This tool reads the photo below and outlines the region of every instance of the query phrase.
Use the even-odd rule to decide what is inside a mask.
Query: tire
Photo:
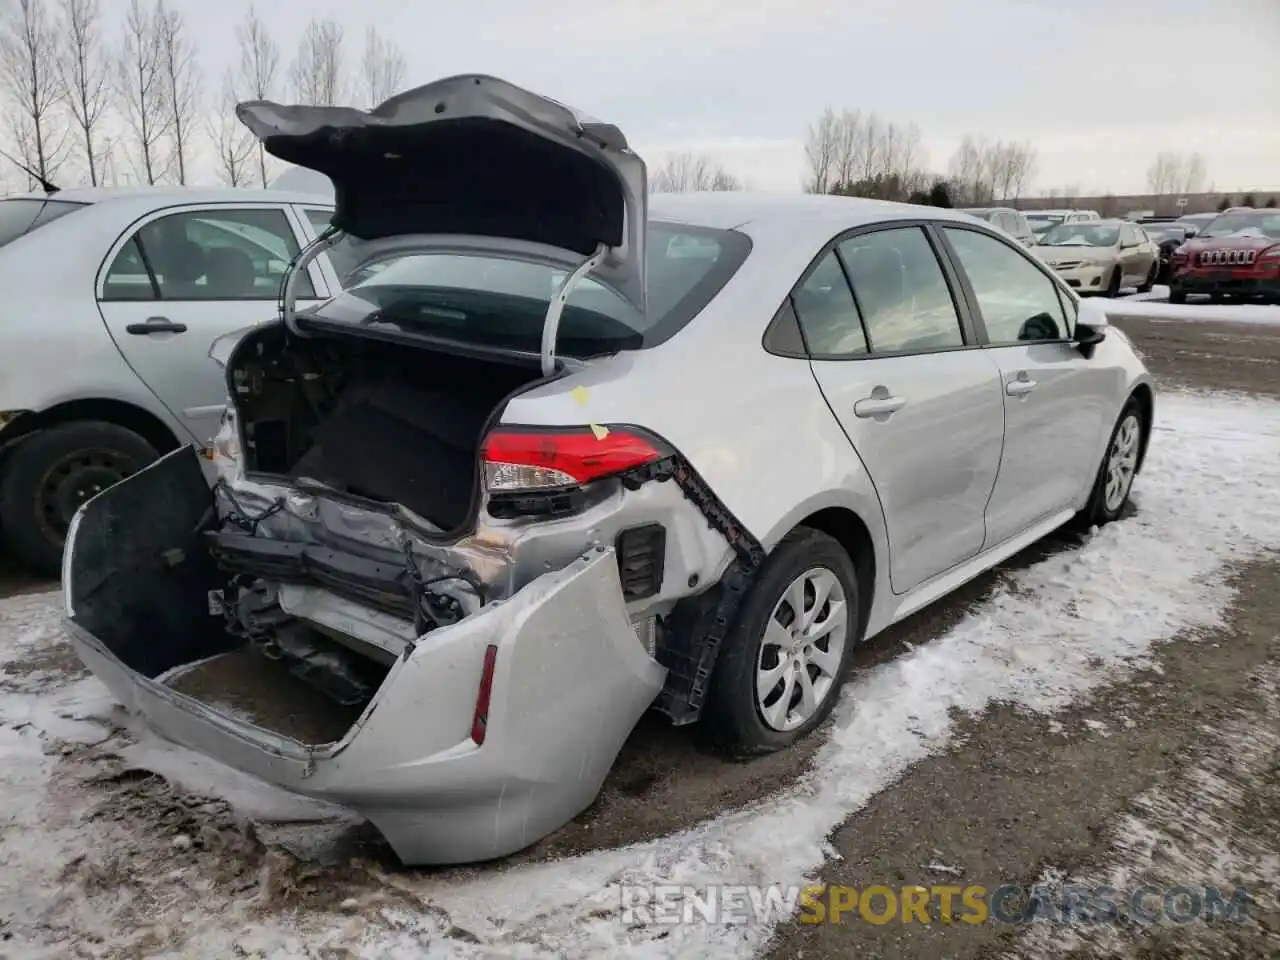
[[[59,576],[66,528],[76,508],[93,494],[144,467],[156,459],[159,453],[144,438],[116,424],[96,421],[78,421],[53,426],[19,442],[13,450],[0,477],[0,527],[9,548],[33,575],[52,577]]]
[[[749,757],[782,750],[804,738],[827,719],[837,700],[852,651],[859,639],[860,597],[854,563],[836,539],[814,529],[798,528],[786,536],[766,560],[725,639],[701,718],[702,734],[718,748],[734,756]],[[829,596],[844,595],[844,610],[836,613],[826,603],[827,618],[816,612],[819,625],[832,618],[833,629],[811,646],[817,652],[812,661],[803,661],[804,647],[797,651],[811,684],[816,688],[816,708],[807,710],[796,701],[793,715],[777,706],[787,691],[795,701],[803,684],[796,679],[795,660],[789,669],[779,647],[767,642],[766,633],[778,612],[780,620],[789,622],[792,609],[785,595],[799,581],[807,602],[812,602],[804,577],[816,577],[832,587]],[[757,672],[760,667],[783,670],[776,686],[763,697],[757,697]],[[770,632],[770,639],[794,640],[781,621]],[[782,713],[781,722],[766,720],[766,707],[776,717]]]
[[[1137,401],[1131,397],[1121,412],[1110,436],[1086,507],[1075,517],[1078,530],[1107,524],[1119,518],[1127,504],[1137,470],[1143,435],[1146,429],[1141,408]],[[1109,484],[1112,474],[1112,460],[1118,456],[1130,466],[1123,481],[1121,495],[1109,496]]]
[[[1169,304],[1185,304],[1187,297],[1185,290],[1174,286],[1170,287]]]
[[[1148,273],[1145,283],[1137,287],[1137,293],[1147,293],[1152,290],[1158,278],[1160,270],[1159,262],[1153,263]]]
[[[1121,287],[1121,280],[1122,272],[1120,267],[1116,265],[1103,295],[1110,299],[1115,299],[1119,294]]]

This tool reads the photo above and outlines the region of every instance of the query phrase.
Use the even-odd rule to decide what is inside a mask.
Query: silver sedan
[[[647,197],[645,169],[619,130],[488,76],[454,77],[396,97],[373,112],[247,104],[240,115],[275,155],[336,179],[334,222],[290,268],[345,244],[359,280],[339,295],[300,312],[288,277],[281,318],[214,346],[228,383],[229,409],[207,459],[181,449],[88,502],[73,521],[63,568],[69,627],[86,664],[161,734],[293,791],[350,805],[370,818],[406,862],[445,863],[499,857],[536,841],[590,805],[638,717],[651,707],[744,756],[789,747],[829,716],[856,646],[1064,524],[1098,525],[1121,517],[1152,431],[1152,381],[1126,338],[1011,237],[959,212],[836,197],[722,194]],[[267,699],[251,717],[220,705],[246,702],[247,691],[184,686],[183,674],[224,657],[250,658],[253,689],[308,687],[328,714],[327,735],[293,729]]]

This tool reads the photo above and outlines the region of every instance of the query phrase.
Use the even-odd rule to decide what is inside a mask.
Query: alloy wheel
[[[1128,495],[1136,470],[1139,448],[1140,426],[1137,414],[1127,414],[1117,430],[1108,453],[1104,491],[1104,505],[1109,514],[1119,510]]]
[[[802,726],[817,713],[836,687],[848,632],[848,612],[845,592],[837,576],[826,567],[816,567],[803,572],[792,581],[773,608],[762,639],[756,665],[756,693],[757,707],[765,724],[773,730],[787,732]]]

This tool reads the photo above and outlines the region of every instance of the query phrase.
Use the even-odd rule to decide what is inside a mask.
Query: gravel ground
[[[1276,695],[1280,620],[1280,564],[1259,561],[1236,570],[1241,599],[1220,635],[1180,640],[1165,648],[1155,668],[1052,720],[998,707],[964,724],[964,747],[918,764],[838,829],[830,839],[841,859],[831,861],[821,879],[831,884],[1033,883],[1047,876],[1090,882],[1119,870],[1173,884],[1234,864],[1235,875],[1274,890],[1280,877],[1280,750],[1258,730],[1279,730]],[[237,821],[224,806],[118,764],[93,762],[97,797],[61,815],[109,819],[122,850],[113,875],[74,878],[97,889],[133,882],[169,854],[168,837],[196,837],[214,884],[263,883],[262,909],[321,910],[367,895],[394,904],[396,887],[422,872],[400,870],[379,840],[361,827],[352,828],[322,864],[297,859]],[[619,846],[664,835],[785,789],[807,767],[818,744],[748,764],[728,763],[703,751],[689,732],[645,719],[629,741],[598,802],[576,821],[505,865]],[[1172,930],[1123,929],[1120,934],[1077,936],[997,925],[793,925],[782,928],[771,949],[774,957],[1280,956],[1280,921],[1272,902],[1255,911],[1252,923],[1222,931],[1196,924]],[[1116,317],[1164,384],[1280,397],[1280,327],[1180,323]],[[1068,538],[1046,541],[878,638],[858,653],[860,671],[938,636],[1016,571],[1075,542]],[[67,647],[56,646],[6,668],[0,688],[26,685],[32,676],[68,683],[83,675]],[[1122,825],[1141,823],[1149,835],[1165,837],[1163,862],[1139,861]],[[0,597],[41,588],[0,570]],[[118,956],[152,956],[164,938],[139,942]],[[65,752],[65,764],[92,764],[80,747]],[[136,848],[125,845],[125,832],[156,834]],[[1202,786],[1209,776],[1228,786],[1209,795]],[[443,873],[464,881],[479,869]]]

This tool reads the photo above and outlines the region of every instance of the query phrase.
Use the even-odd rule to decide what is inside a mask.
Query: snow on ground
[[[1149,299],[1140,299],[1144,294],[1116,299],[1098,298],[1104,305],[1108,313],[1118,316],[1183,321],[1233,322],[1237,323],[1280,326],[1280,306],[1261,304],[1212,304],[1205,302],[1192,302],[1185,304],[1172,304],[1165,302],[1153,302]]]
[[[1123,301],[1128,302],[1157,301],[1167,301],[1169,296],[1169,287],[1165,285],[1156,285],[1149,291],[1145,293],[1137,292],[1118,298]]]
[[[1226,900],[1241,886],[1265,901],[1251,908],[1244,930],[1267,924],[1265,899],[1280,887],[1280,859],[1275,854],[1275,838],[1240,828],[1256,798],[1250,796],[1250,788],[1271,772],[1267,769],[1280,746],[1280,669],[1267,665],[1253,677],[1263,702],[1261,713],[1241,709],[1232,720],[1211,731],[1199,761],[1177,779],[1146,792],[1135,799],[1135,811],[1115,824],[1108,868],[1074,876],[1052,867],[1039,880],[1051,891],[1067,886],[1132,891],[1145,884],[1171,889],[1186,884],[1186,877],[1196,877],[1198,886],[1217,886]],[[1093,957],[1131,956],[1129,940],[1151,922],[1126,910],[1127,924],[1028,924],[1015,949],[1019,960],[1055,960],[1079,951]],[[1231,956],[1229,938],[1244,933],[1237,924],[1201,922],[1163,931],[1165,938],[1178,936],[1176,956]],[[1175,955],[1171,944],[1163,955]]]
[[[11,905],[6,948],[29,947],[29,956],[54,955],[69,937],[101,945],[150,944],[148,955],[174,958],[249,955],[281,960],[345,948],[351,956],[739,957],[764,946],[772,930],[765,926],[621,926],[618,883],[801,883],[814,876],[828,853],[828,832],[916,762],[954,744],[954,712],[977,714],[993,701],[1012,701],[1037,712],[1057,710],[1145,661],[1153,646],[1186,629],[1216,625],[1232,596],[1225,576],[1232,563],[1280,547],[1280,405],[1239,397],[1161,396],[1148,465],[1135,490],[1136,515],[1009,578],[1009,583],[947,634],[852,679],[812,772],[777,799],[653,842],[553,863],[449,873],[405,871],[379,877],[386,897],[306,911],[284,909],[251,883],[239,899],[205,875],[215,869],[158,840],[144,824],[118,816],[104,823],[79,754],[66,755],[65,735],[90,727],[98,737],[115,721],[100,686],[88,679],[50,688],[25,677],[0,698],[0,900]],[[0,659],[16,665],[43,645],[57,644],[54,601],[47,597],[0,601]],[[174,881],[149,894],[144,907],[102,899],[104,862],[118,870],[174,872]],[[231,854],[237,850],[229,827],[221,835]],[[204,789],[218,788],[217,777],[204,778]],[[255,868],[269,878],[269,861]]]

